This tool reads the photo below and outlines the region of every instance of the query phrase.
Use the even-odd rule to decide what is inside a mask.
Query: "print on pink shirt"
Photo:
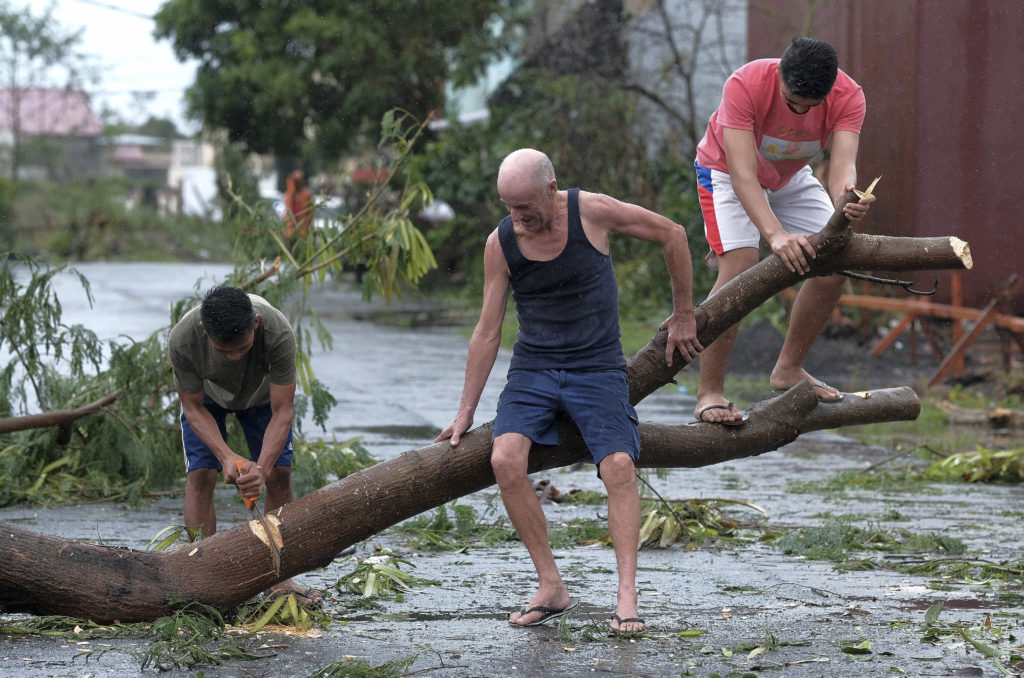
[[[782,139],[764,135],[761,141],[759,151],[764,158],[774,161],[812,158],[822,150],[822,144],[819,140],[801,142]]]

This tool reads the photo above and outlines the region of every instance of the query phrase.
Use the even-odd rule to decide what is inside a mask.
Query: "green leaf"
[[[150,541],[147,545],[146,550],[161,551],[165,550],[179,538],[186,529],[184,526],[167,526],[158,532]],[[161,540],[157,541],[164,534],[168,535]]]
[[[270,622],[285,603],[286,598],[290,598],[293,596],[290,595],[286,596],[278,596],[263,615],[249,630],[254,633],[260,630]]]
[[[869,640],[865,640],[855,645],[843,646],[841,652],[848,654],[853,654],[857,655],[866,654],[871,654],[871,643]]]
[[[977,650],[986,656],[992,658],[996,658],[1000,657],[1002,653],[1000,650],[975,639],[968,634],[965,629],[960,629],[961,636]]]
[[[371,571],[368,575],[363,589],[363,597],[366,598],[371,597],[377,594],[379,590],[377,583],[377,574],[375,571]]]
[[[940,601],[932,605],[927,611],[925,615],[925,622],[928,624],[933,624],[938,620],[944,607],[944,601]]]

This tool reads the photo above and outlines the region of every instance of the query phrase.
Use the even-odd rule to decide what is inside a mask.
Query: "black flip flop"
[[[730,401],[727,405],[710,405],[703,408],[697,413],[697,420],[701,423],[718,424],[726,426],[737,426],[741,425],[749,419],[749,413],[741,410],[735,410],[741,415],[741,419],[729,421],[709,421],[703,419],[703,415],[706,411],[714,409],[722,409],[732,411],[735,409],[734,403]]]
[[[535,606],[528,609],[524,608],[520,611],[522,617],[533,612],[540,612],[541,616],[532,622],[525,624],[518,624],[509,619],[509,624],[513,626],[524,627],[530,627],[540,625],[548,621],[562,616],[577,606],[579,601],[571,598],[569,604],[564,608],[560,609],[556,609],[543,606]]]
[[[613,614],[613,620],[620,625],[620,629],[611,628],[612,633],[617,634],[636,634],[646,632],[646,622],[640,617],[621,618],[617,613]],[[621,629],[621,625],[630,622],[637,622],[644,625],[644,629],[637,631],[629,631]]]

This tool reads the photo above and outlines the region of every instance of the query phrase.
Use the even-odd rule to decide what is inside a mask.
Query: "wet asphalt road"
[[[610,638],[604,631],[614,605],[615,567],[612,549],[598,546],[558,549],[559,565],[572,593],[583,602],[560,631],[553,625],[529,629],[510,629],[504,618],[532,594],[532,571],[524,550],[518,542],[448,554],[419,553],[405,545],[403,536],[386,532],[301,581],[328,590],[378,545],[395,549],[415,564],[415,575],[438,582],[376,608],[359,609],[347,594],[330,595],[325,608],[337,622],[306,637],[265,630],[245,643],[276,653],[269,659],[200,667],[206,676],[304,676],[334,661],[355,657],[375,665],[416,656],[409,670],[432,676],[623,675],[627,676],[730,675],[801,676],[1000,675],[992,662],[958,636],[922,643],[924,612],[937,601],[947,601],[942,620],[976,626],[988,618],[1004,633],[1003,648],[1024,637],[1022,601],[982,582],[963,586],[885,569],[841,573],[828,563],[787,556],[759,540],[762,530],[748,530],[736,541],[715,540],[699,550],[644,550],[640,557],[640,605],[651,631],[641,639]],[[750,501],[768,511],[767,529],[786,530],[821,525],[827,515],[846,515],[918,532],[951,533],[964,540],[971,555],[997,562],[1021,558],[1024,489],[1011,486],[935,486],[935,493],[850,492],[840,495],[794,493],[790,480],[825,482],[840,470],[863,468],[891,456],[891,451],[820,432],[763,456],[700,469],[673,469],[650,479],[666,498],[721,497]],[[446,328],[406,330],[351,319],[346,312],[359,293],[336,288],[318,295],[317,306],[335,337],[335,347],[313,359],[317,373],[339,400],[327,428],[340,439],[359,434],[379,459],[426,444],[453,416],[462,384],[466,340]],[[110,333],[148,332],[166,322],[166,302],[178,293],[167,281],[197,276],[197,269],[132,268],[101,264],[80,267],[93,281],[96,309],[67,301],[64,312],[81,313],[85,325]],[[45,509],[21,507],[0,510],[0,518],[39,532],[140,549],[164,526],[180,523],[180,499],[169,498],[141,508],[105,505]],[[64,638],[0,636],[0,674],[26,676],[143,676],[137,654],[146,640],[70,641]],[[682,393],[665,388],[639,407],[642,420],[680,422],[693,405]],[[576,470],[560,469],[546,475],[560,490],[601,488],[591,466]],[[575,517],[604,516],[604,507],[549,505],[546,511],[553,530]],[[502,355],[478,411],[477,424],[491,419],[507,361]],[[218,493],[218,512],[224,522],[246,518],[231,489]],[[494,519],[495,492],[483,491],[463,500]],[[870,642],[867,654],[848,654],[843,647]],[[194,671],[172,671],[163,675],[199,675]]]

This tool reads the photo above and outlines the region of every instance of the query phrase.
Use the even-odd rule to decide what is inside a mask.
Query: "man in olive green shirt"
[[[265,512],[270,512],[291,501],[292,425],[294,410],[296,340],[286,317],[262,298],[232,287],[218,286],[207,292],[200,306],[188,311],[169,333],[168,350],[173,369],[175,386],[182,406],[181,423],[187,476],[184,509],[185,526],[200,529],[205,538],[217,532],[213,493],[221,471],[227,483],[237,484],[244,497],[258,496],[266,486]],[[226,421],[228,413],[234,413],[243,430],[249,453],[248,459],[234,452],[227,443]],[[319,592],[309,591],[288,580],[274,587],[274,592],[297,593],[313,604],[319,599]],[[235,465],[242,459],[241,471]]]

